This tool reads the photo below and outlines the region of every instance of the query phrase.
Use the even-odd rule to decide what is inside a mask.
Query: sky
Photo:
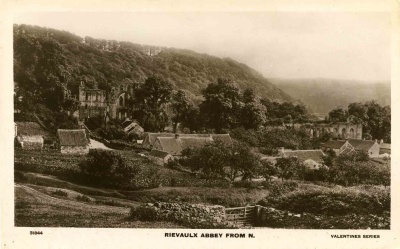
[[[89,36],[94,38],[127,41],[141,44],[188,49],[220,57],[230,57],[255,69],[268,78],[323,78],[365,81],[366,84],[379,81],[390,83],[391,73],[391,32],[390,13],[382,12],[33,12],[16,15],[13,23],[43,26],[68,31],[82,37]]]

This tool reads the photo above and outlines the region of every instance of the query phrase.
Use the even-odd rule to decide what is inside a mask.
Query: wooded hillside
[[[194,101],[200,98],[202,89],[212,82],[216,82],[217,78],[230,78],[236,83],[239,89],[252,88],[259,96],[280,102],[285,101],[292,101],[291,97],[272,84],[259,73],[245,65],[228,58],[223,59],[205,54],[200,54],[192,51],[172,48],[161,48],[161,52],[152,56],[145,53],[146,49],[156,49],[152,47],[126,42],[101,40],[88,37],[83,38],[68,32],[35,26],[23,25],[14,25],[14,79],[21,90],[27,90],[33,99],[43,100],[43,102],[55,95],[53,92],[66,86],[75,95],[78,90],[78,85],[81,80],[85,81],[88,86],[93,86],[95,82],[98,83],[99,88],[107,90],[112,86],[122,81],[143,82],[146,78],[155,74],[163,76],[167,80],[171,82],[174,89],[186,90]]]

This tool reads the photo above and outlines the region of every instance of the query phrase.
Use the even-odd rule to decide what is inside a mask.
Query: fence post
[[[245,219],[247,218],[246,215],[246,205],[244,208],[244,220],[243,224],[246,225],[247,220]]]
[[[261,206],[259,205],[257,205],[253,208],[255,208],[254,213],[253,221],[253,225],[257,225],[258,220],[259,222],[261,211]]]

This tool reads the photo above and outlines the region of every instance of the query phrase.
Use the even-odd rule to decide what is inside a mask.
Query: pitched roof
[[[78,130],[71,130],[59,129],[58,128],[57,133],[59,140],[61,146],[84,146],[88,145],[88,140],[86,136],[85,130],[82,129]]]
[[[179,134],[179,137],[196,137],[205,138],[212,137],[215,141],[220,141],[229,146],[232,145],[232,141],[230,135],[228,134]],[[147,133],[143,142],[144,146],[152,146],[157,139],[157,138],[162,137],[175,137],[175,133]]]
[[[346,142],[346,140],[332,140],[327,142],[321,145],[323,146],[324,147],[325,147],[333,149],[340,149]]]
[[[297,157],[301,162],[311,159],[317,162],[321,162],[323,161],[323,157],[325,154],[320,150],[295,150],[291,151],[286,151],[284,152],[284,156],[289,157]]]
[[[38,123],[34,122],[15,122],[17,126],[17,135],[34,136],[53,137],[53,136],[50,132],[43,129]]]
[[[355,150],[369,150],[375,143],[375,141],[371,140],[358,140],[348,139],[349,143],[353,146]]]
[[[174,137],[174,134],[172,133],[147,133],[144,139],[143,144],[145,146],[152,146],[159,136],[160,137]]]
[[[169,153],[167,152],[162,151],[158,150],[152,150],[149,154],[149,156],[155,157],[162,158],[162,159],[169,155]]]
[[[391,150],[391,144],[387,143],[381,143],[380,145],[380,149],[386,149]]]
[[[167,152],[172,155],[181,155],[181,153],[184,149],[191,148],[198,148],[204,146],[206,143],[214,141],[209,137],[181,137],[177,139],[174,137],[160,137],[156,139],[160,142],[161,148],[164,152]]]

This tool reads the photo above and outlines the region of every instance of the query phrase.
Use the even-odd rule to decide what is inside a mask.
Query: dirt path
[[[112,150],[112,149],[107,147],[102,143],[98,141],[92,139],[88,139],[90,140],[89,148],[93,149],[97,149]]]
[[[119,214],[128,215],[130,210],[129,208],[101,205],[89,204],[71,200],[67,200],[61,199],[47,195],[43,193],[25,185],[21,184],[15,184],[15,192],[22,191],[36,199],[38,201],[44,204],[61,207],[70,208],[75,210],[86,211],[90,210],[90,212],[101,213],[114,213]]]

